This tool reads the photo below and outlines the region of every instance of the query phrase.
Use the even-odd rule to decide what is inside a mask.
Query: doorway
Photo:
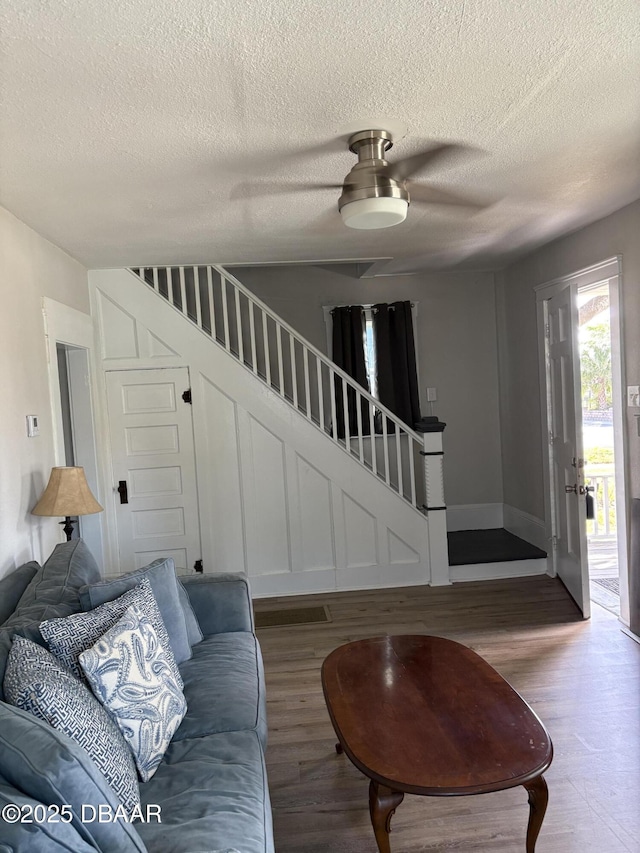
[[[45,297],[42,304],[48,353],[49,387],[53,427],[54,464],[58,466],[75,465],[83,467],[88,484],[95,497],[101,502],[102,491],[98,465],[97,441],[92,398],[92,368],[93,324],[88,315]],[[73,538],[82,537],[99,565],[104,565],[102,514],[82,516],[74,526]]]
[[[621,349],[622,329],[620,302],[620,261],[617,257],[537,287],[541,403],[544,435],[548,436],[547,458],[543,473],[546,497],[545,516],[547,535],[552,545],[549,572],[562,580],[586,619],[590,614],[592,601],[605,604],[628,625],[627,535],[625,489],[624,375]]]
[[[589,512],[587,518],[587,554],[591,600],[620,616],[620,591],[618,557],[617,512],[615,473],[616,446],[614,424],[614,402],[612,372],[611,304],[609,280],[577,289],[580,364],[585,488],[589,490]]]

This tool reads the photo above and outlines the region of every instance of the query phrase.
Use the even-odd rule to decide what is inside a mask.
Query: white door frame
[[[544,283],[535,287],[537,308],[539,375],[543,445],[546,449],[546,459],[550,460],[547,386],[545,352],[545,301],[572,283],[577,289],[607,281],[609,285],[612,347],[612,384],[614,423],[614,444],[616,491],[618,560],[620,576],[620,587],[621,621],[628,626],[629,622],[628,551],[628,505],[627,500],[628,468],[627,435],[624,418],[626,377],[623,342],[624,338],[622,300],[622,257],[618,254],[599,263]],[[548,559],[548,573],[555,577],[555,569],[553,553],[553,505],[554,499],[550,466],[548,462],[543,467],[546,537],[550,544]]]
[[[104,479],[97,448],[101,443],[100,421],[96,418],[95,397],[91,391],[97,387],[97,376],[94,357],[94,330],[91,316],[44,296],[42,302],[48,362],[49,390],[53,429],[54,465],[59,466],[66,464],[65,456],[63,422],[57,352],[57,344],[62,344],[85,351],[89,376],[89,387],[80,389],[83,399],[83,408],[88,416],[81,421],[87,428],[81,439],[86,452],[92,456],[92,464],[87,466],[87,477],[94,480],[93,486],[97,500],[104,505]],[[91,524],[83,531],[83,519],[78,520],[80,533],[86,541],[101,569],[105,564],[104,513],[91,517]]]

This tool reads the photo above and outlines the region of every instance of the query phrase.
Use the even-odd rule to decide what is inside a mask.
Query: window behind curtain
[[[379,400],[376,375],[377,367],[377,357],[375,345],[375,338],[373,328],[373,305],[363,305],[365,320],[364,338],[365,360],[367,376],[371,395]],[[323,306],[327,337],[327,350],[329,357],[333,359],[332,346],[332,317],[331,312],[335,306]],[[416,333],[418,303],[412,302],[412,309],[415,345],[416,351],[416,371],[418,359],[418,343]]]

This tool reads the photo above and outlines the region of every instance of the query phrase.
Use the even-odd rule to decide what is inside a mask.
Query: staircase
[[[124,332],[116,326],[133,323],[136,341],[158,341],[143,352],[137,344],[128,346],[127,357],[136,349],[135,365],[131,358],[105,357],[102,368],[158,366],[158,360],[189,365],[193,380],[198,373],[206,396],[212,397],[204,414],[207,423],[197,463],[201,500],[201,528],[207,528],[207,511],[224,504],[224,495],[208,501],[205,493],[217,490],[212,472],[210,486],[200,489],[202,462],[211,463],[212,470],[227,470],[226,480],[238,479],[237,511],[242,514],[242,536],[236,536],[236,548],[224,546],[225,530],[213,536],[209,564],[222,571],[221,556],[237,555],[241,538],[245,564],[257,593],[268,594],[426,582],[449,583],[442,471],[441,432],[418,433],[402,421],[272,311],[227,270],[215,265],[148,267],[90,272],[90,281],[95,291],[104,353],[116,352]],[[261,571],[258,547],[250,550],[253,511],[265,536],[270,526],[261,504],[271,499],[261,484],[260,463],[266,447],[268,456],[282,454],[282,505],[287,519],[276,521],[289,546],[280,550],[280,561],[289,563],[280,573],[277,561]],[[223,457],[211,434],[212,430],[229,452]],[[237,473],[230,470],[229,453],[237,454]],[[131,287],[132,277],[145,284],[144,291]],[[198,448],[200,424],[193,423]],[[226,422],[219,411],[227,408]]]
[[[367,391],[275,314],[237,279],[219,266],[183,266],[178,267],[132,268],[134,273],[306,418],[415,509],[421,511],[424,507],[424,468],[416,462],[424,444],[423,438],[374,398]],[[357,420],[356,430],[350,430],[350,417],[342,418],[342,412],[355,412]],[[345,427],[342,437],[334,427],[339,416]],[[381,438],[370,441],[376,430]]]

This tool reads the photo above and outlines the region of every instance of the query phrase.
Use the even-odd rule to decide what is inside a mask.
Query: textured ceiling
[[[213,261],[232,263],[393,257],[389,271],[434,266],[492,266],[640,197],[640,6],[636,0],[355,0],[118,0],[5,0],[0,5],[0,204],[90,267]],[[344,132],[375,120],[405,129],[388,159],[410,154],[431,140],[455,140],[479,147],[487,153],[443,165],[423,178],[458,192],[490,196],[496,203],[472,217],[441,207],[412,205],[406,223],[386,231],[358,232],[343,227],[337,209],[338,190],[318,190],[260,196],[252,189],[261,182],[340,182],[356,160],[346,148]]]

